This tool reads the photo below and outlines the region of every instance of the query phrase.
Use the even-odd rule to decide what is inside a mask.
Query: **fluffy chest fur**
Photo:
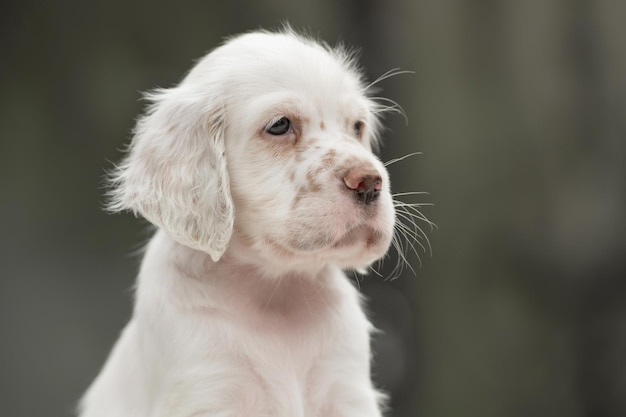
[[[184,247],[160,232],[148,248],[140,275],[134,318],[125,333],[128,344],[138,343],[142,349],[146,372],[132,376],[138,385],[151,385],[152,389],[141,403],[153,404],[166,415],[221,415],[228,410],[234,416],[328,416],[345,398],[370,389],[368,379],[369,369],[362,366],[369,358],[368,340],[370,327],[360,307],[358,293],[339,269],[328,270],[318,277],[292,276],[277,281],[261,277],[254,268],[228,264],[228,260],[218,267],[207,260],[207,255]],[[136,415],[152,415],[151,407]],[[365,406],[354,404],[347,408]]]

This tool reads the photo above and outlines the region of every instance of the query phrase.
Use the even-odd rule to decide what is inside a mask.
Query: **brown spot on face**
[[[295,172],[296,171],[293,170],[289,171],[288,176],[288,180],[289,178],[290,182],[294,183],[295,181]]]
[[[297,142],[293,150],[294,151],[294,155],[295,161],[299,163],[303,162],[305,157],[305,153],[310,149],[309,142],[310,144],[311,139],[310,139],[306,141],[301,140]]]
[[[307,183],[310,192],[320,192],[322,188],[321,184],[320,184],[312,171],[308,171],[306,175]]]
[[[315,177],[318,177],[324,171],[324,167],[320,166],[317,166],[313,172],[313,176]]]
[[[320,128],[321,130],[325,130],[325,125],[323,121],[321,121],[320,124]]]
[[[294,198],[291,205],[291,209],[294,210],[298,205],[304,196],[306,191],[307,190],[301,189],[299,191]]]
[[[298,119],[301,125],[301,126],[305,126],[310,125],[310,118],[302,116],[299,116]]]
[[[320,184],[316,182],[315,182],[311,184],[311,191],[315,193],[316,193],[320,192],[322,188]]]
[[[326,154],[322,157],[320,166],[325,169],[329,169],[330,168],[334,165],[336,161],[337,152],[335,149],[331,149],[326,152]]]
[[[297,154],[301,154],[309,150],[310,148],[310,144],[315,143],[316,141],[317,140],[313,138],[309,138],[305,141],[301,140],[297,142],[294,150]]]

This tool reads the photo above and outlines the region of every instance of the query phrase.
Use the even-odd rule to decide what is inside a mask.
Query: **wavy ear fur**
[[[221,107],[181,85],[175,88],[158,90],[147,95],[152,104],[144,116],[138,121],[127,158],[110,174],[109,210],[114,211],[130,210],[167,231],[174,239],[187,246],[207,252],[214,261],[218,260],[226,249],[232,233],[233,223],[233,207],[227,171],[224,142],[224,121]]]

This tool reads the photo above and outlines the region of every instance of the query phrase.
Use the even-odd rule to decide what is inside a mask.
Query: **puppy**
[[[88,417],[381,417],[381,396],[371,382],[369,336],[372,328],[362,309],[359,294],[341,270],[364,268],[385,255],[392,239],[395,215],[386,168],[371,151],[377,140],[379,106],[372,99],[351,54],[341,48],[331,48],[286,29],[280,33],[254,32],[233,38],[201,59],[178,86],[149,93],[150,107],[138,122],[127,157],[111,175],[110,210],[132,210],[158,227],[148,246],[138,275],[134,313],[100,373],[81,401],[79,415]]]

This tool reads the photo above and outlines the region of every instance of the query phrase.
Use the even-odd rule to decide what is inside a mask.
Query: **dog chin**
[[[383,257],[386,253],[391,243],[391,233],[386,232],[369,226],[360,226],[347,232],[330,247],[326,249],[329,259],[335,259],[338,266],[348,269],[363,269],[363,265],[368,265]]]
[[[333,264],[341,268],[356,269],[373,262],[385,255],[391,243],[391,234],[369,226],[359,226],[349,230],[336,238],[332,238],[328,235],[312,240],[293,238],[289,239],[265,236],[262,240],[263,245],[254,245],[258,250],[262,248],[266,258],[274,260],[273,264],[284,262],[283,266],[291,265],[296,259],[298,264],[315,265],[319,266]]]
[[[368,249],[378,246],[381,240],[385,236],[382,232],[369,226],[361,226],[348,231],[333,245],[333,248],[342,249],[347,246],[359,246]]]

